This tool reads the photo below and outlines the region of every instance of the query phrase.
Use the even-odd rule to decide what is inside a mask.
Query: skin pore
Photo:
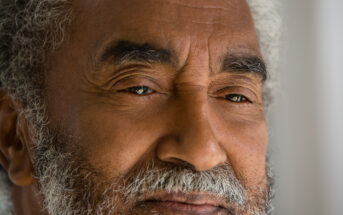
[[[71,152],[62,159],[70,161],[69,166],[76,169],[81,166],[76,182],[89,184],[97,184],[89,190],[98,195],[90,197],[95,204],[103,191],[109,192],[109,202],[118,202],[115,213],[126,214],[210,214],[257,214],[255,207],[265,203],[267,188],[266,165],[267,131],[262,102],[262,87],[265,71],[256,39],[253,23],[248,6],[244,0],[143,0],[96,0],[73,0],[74,21],[69,30],[68,39],[58,51],[48,56],[45,67],[45,106],[50,129],[60,136],[54,135],[57,152]],[[176,172],[195,178],[204,173],[201,177],[212,178],[211,174],[228,175],[222,182],[231,181],[233,190],[246,196],[247,207],[240,209],[239,200],[231,197],[232,202],[225,202],[222,196],[211,196],[216,189],[202,184],[204,190],[192,190],[180,189],[183,193],[166,194],[164,189],[160,195],[149,191],[123,200],[119,194],[114,201],[115,192],[106,190],[111,181],[116,182],[110,186],[134,184],[140,169],[149,170],[157,177],[161,177],[162,172],[154,171],[163,168],[171,172],[166,178],[178,179],[172,172]],[[35,159],[34,150],[29,149],[32,143],[28,134],[28,124],[24,119],[19,121],[16,141],[23,143],[23,150],[8,157],[26,170],[18,174],[9,172],[11,164],[4,165],[13,181],[13,201],[16,214],[49,214],[41,210],[43,198],[38,195],[41,185],[37,177],[38,171],[32,163]],[[143,179],[149,184],[156,179]],[[15,121],[14,116],[7,121]],[[93,173],[88,178],[88,171]]]

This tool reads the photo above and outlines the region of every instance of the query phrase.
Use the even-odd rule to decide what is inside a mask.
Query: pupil
[[[135,90],[137,94],[141,94],[139,95],[146,93],[147,89],[146,87],[140,86],[141,87],[136,87],[136,90]]]
[[[242,97],[238,95],[229,95],[227,96],[226,97],[226,98],[232,101],[237,102],[241,102],[242,101]]]

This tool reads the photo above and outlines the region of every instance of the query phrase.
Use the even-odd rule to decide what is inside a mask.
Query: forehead
[[[253,23],[247,3],[243,0],[143,0],[77,0],[73,3],[76,16],[76,23],[74,26],[75,37],[89,43],[91,40],[91,45],[101,47],[116,40],[123,39],[139,43],[148,43],[155,44],[161,47],[171,47],[182,55],[184,49],[195,44],[199,48],[209,49],[208,52],[224,52],[237,49],[247,52],[253,51],[258,54],[257,42],[256,42]]]
[[[150,22],[161,23],[171,23],[169,24],[183,23],[183,27],[187,29],[197,23],[200,24],[215,24],[227,26],[231,28],[236,27],[232,24],[240,25],[250,25],[249,9],[245,0],[163,0],[96,0],[76,0],[74,3],[75,9],[88,14],[99,17],[116,18],[119,25],[123,24],[128,27],[138,22],[144,25],[142,27]],[[124,20],[119,18],[126,18]],[[133,22],[126,22],[129,20]]]

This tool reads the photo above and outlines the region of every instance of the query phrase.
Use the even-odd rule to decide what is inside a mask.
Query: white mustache
[[[126,177],[124,185],[121,186],[120,190],[125,197],[128,198],[137,197],[147,192],[151,192],[165,190],[169,192],[180,192],[185,193],[198,192],[207,193],[214,196],[220,197],[224,197],[228,203],[234,203],[240,205],[244,205],[245,201],[245,190],[239,182],[239,181],[234,174],[230,165],[228,164],[216,167],[210,170],[200,172],[184,166],[177,166],[170,164],[156,165],[153,161],[137,172],[128,177],[129,176],[123,176],[123,181]]]

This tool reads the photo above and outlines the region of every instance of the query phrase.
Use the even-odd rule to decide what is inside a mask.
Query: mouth
[[[196,193],[186,194],[178,192],[173,192],[161,191],[145,197],[143,201],[140,201],[137,205],[138,208],[142,208],[155,210],[163,212],[169,212],[172,214],[202,214],[206,215],[217,214],[224,214],[228,215],[233,214],[233,206],[226,202],[223,197],[218,197],[206,194]]]

